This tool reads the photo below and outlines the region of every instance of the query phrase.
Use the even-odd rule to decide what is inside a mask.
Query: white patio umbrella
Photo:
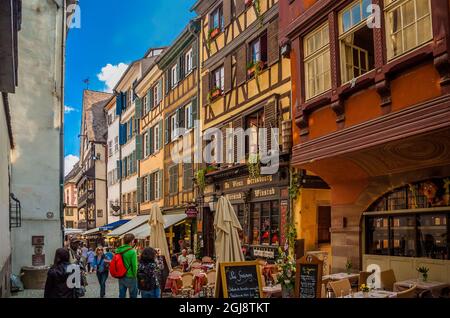
[[[226,197],[222,196],[218,202],[214,221],[214,225],[216,236],[215,247],[217,260],[217,264],[227,262],[243,262],[245,259],[241,247],[241,243],[239,237],[238,230],[242,230],[242,228],[230,202]]]
[[[154,204],[151,209],[150,217],[148,223],[150,227],[150,247],[161,250],[161,255],[164,255],[168,265],[169,271],[172,270],[169,251],[165,233],[164,219],[160,209],[158,205]]]

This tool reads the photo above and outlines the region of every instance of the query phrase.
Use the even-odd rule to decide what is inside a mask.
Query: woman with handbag
[[[109,262],[105,255],[102,247],[97,247],[94,258],[92,264],[96,272],[97,278],[100,285],[100,298],[104,298],[106,294],[106,282],[109,276]]]
[[[47,278],[45,286],[44,298],[76,298],[76,296],[73,289],[69,288],[67,281],[70,275],[67,271],[67,268],[70,264],[70,255],[68,250],[61,248],[56,251],[55,255],[54,264],[49,270],[47,274]]]

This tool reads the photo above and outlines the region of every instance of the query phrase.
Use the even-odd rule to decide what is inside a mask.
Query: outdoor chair
[[[177,267],[173,267],[173,271],[178,271],[183,272],[183,268],[180,266],[175,266]]]
[[[191,272],[194,276],[199,274],[203,271],[199,268],[193,268],[191,271]]]
[[[370,275],[371,276],[375,271],[374,269],[372,272],[368,272],[364,271],[360,272],[359,276],[359,280],[358,285],[361,286],[362,284],[366,284],[367,286],[368,282],[367,281]],[[368,284],[371,285],[371,283]]]
[[[396,284],[396,279],[394,271],[392,269],[390,270],[384,271],[380,273],[381,287],[383,289],[389,291],[393,291],[394,287],[395,282]]]
[[[192,273],[183,273],[181,277],[182,277],[182,294],[183,298],[189,298],[192,296],[193,292],[193,277],[194,277]]]
[[[183,270],[175,269],[169,274],[172,276],[182,276],[183,272],[181,271]]]
[[[200,268],[202,264],[201,261],[197,260],[196,260],[192,263],[191,268]]]
[[[334,293],[335,297],[340,297],[349,295],[351,290],[351,284],[349,280],[350,279],[344,279],[342,280],[333,282],[332,280],[329,284]]]
[[[213,261],[211,257],[207,256],[206,256],[202,258],[202,263],[205,263],[210,264],[208,263],[213,263]]]
[[[407,290],[397,293],[397,298],[417,298],[416,289],[417,289],[417,285],[414,285],[413,287]]]

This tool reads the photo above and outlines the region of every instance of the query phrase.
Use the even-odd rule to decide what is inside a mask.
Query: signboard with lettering
[[[221,263],[219,269],[218,277],[216,285],[216,298],[263,298],[262,289],[262,278],[258,262],[237,262],[235,263]]]
[[[190,206],[192,207],[188,207],[185,212],[188,218],[196,218],[198,214],[198,211],[196,207],[194,206]]]
[[[295,294],[297,298],[321,298],[322,278],[323,262],[314,256],[308,255],[297,261],[296,279],[295,290]]]
[[[45,266],[45,255],[32,255],[32,266]]]

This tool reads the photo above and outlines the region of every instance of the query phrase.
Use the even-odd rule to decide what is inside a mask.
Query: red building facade
[[[438,278],[450,281],[449,261],[450,150],[450,44],[449,1],[435,0],[280,0],[280,44],[282,51],[291,58],[294,125],[293,166],[314,172],[328,183],[332,192],[332,266],[335,271],[344,269],[348,260],[361,269],[375,262],[382,267],[401,267],[399,262],[414,263],[420,258],[426,259],[434,266],[440,261]]]

